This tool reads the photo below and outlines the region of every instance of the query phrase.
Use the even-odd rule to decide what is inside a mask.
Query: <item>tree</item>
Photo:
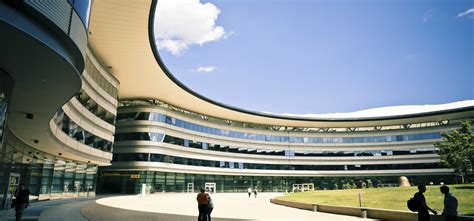
[[[468,120],[462,122],[460,128],[451,130],[452,131],[442,132],[441,134],[443,141],[434,144],[435,147],[439,148],[439,154],[441,159],[441,163],[453,169],[461,175],[462,183],[465,182],[464,178],[467,172],[473,170],[474,160],[474,135],[471,128],[471,122]]]

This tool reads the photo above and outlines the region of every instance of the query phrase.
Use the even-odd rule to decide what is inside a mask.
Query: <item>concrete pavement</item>
[[[181,221],[196,220],[197,212],[196,194],[180,193],[166,193],[162,194],[155,194],[147,196],[122,196],[105,198],[97,200],[96,204],[88,206],[82,209],[83,214],[91,220],[132,220],[136,221],[143,220],[165,220],[170,221],[177,220]],[[331,221],[347,221],[364,220],[362,218],[307,211],[281,206],[270,203],[270,199],[282,194],[280,193],[259,193],[257,198],[252,197],[248,198],[247,193],[220,193],[211,195],[215,206],[212,214],[213,220],[219,221],[230,220],[240,220],[281,221],[285,220],[298,221],[320,220]]]
[[[24,221],[87,221],[87,219],[81,215],[80,211],[83,206],[89,204],[93,203],[98,198],[93,197],[89,198],[74,198],[53,200],[49,201],[45,201],[30,203],[30,205],[24,212],[22,217]],[[0,221],[15,221],[15,211],[11,209],[7,211],[3,211],[3,216],[0,216]]]
[[[134,195],[122,196],[102,196],[102,198],[78,198],[59,200],[46,201],[34,203],[24,212],[24,220],[31,221],[107,221],[111,220],[116,221],[140,221],[144,220],[151,221],[196,221],[198,213],[196,199],[197,194],[179,193],[161,193],[142,197]],[[270,199],[282,194],[280,193],[259,193],[257,198],[251,197],[249,199],[247,193],[220,193],[211,195],[215,206],[212,215],[214,221],[248,221],[252,220],[261,221],[307,221],[311,220],[328,221],[344,221],[371,220],[354,217],[322,213],[296,209],[277,205],[270,203]],[[9,211],[8,219],[2,218],[1,221],[8,220],[14,220],[14,211]]]

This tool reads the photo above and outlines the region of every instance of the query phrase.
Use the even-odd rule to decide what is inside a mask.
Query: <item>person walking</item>
[[[27,189],[26,188],[24,183],[20,183],[19,186],[15,192],[14,197],[15,195],[15,203],[14,201],[15,213],[16,221],[20,221],[22,220],[22,216],[24,209],[28,207],[29,203],[29,199],[30,191]]]
[[[197,195],[198,209],[199,213],[198,217],[198,221],[207,221],[207,209],[209,198],[208,194],[207,193],[206,194],[204,189],[201,189],[200,193]]]
[[[209,194],[208,193],[208,197],[207,212],[207,221],[211,221],[211,214],[213,210],[214,206],[213,201]]]
[[[444,194],[445,195],[444,200],[444,208],[442,214],[445,218],[445,221],[456,221],[458,213],[457,214],[458,201],[456,197],[455,197],[450,193],[449,192],[449,187],[444,185],[440,187],[440,192]]]
[[[419,185],[418,188],[419,192],[415,193],[414,198],[416,199],[418,207],[418,221],[430,221],[430,218],[429,211],[436,215],[437,213],[436,211],[432,209],[427,205],[426,200],[423,194],[425,191],[426,193],[426,186],[424,185]]]
[[[248,197],[250,198],[252,193],[252,189],[250,186],[248,189]]]
[[[256,199],[257,195],[257,188],[254,188],[253,193],[254,191],[254,196]]]

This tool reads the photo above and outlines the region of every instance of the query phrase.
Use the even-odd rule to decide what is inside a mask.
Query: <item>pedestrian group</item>
[[[437,215],[437,211],[428,206],[424,194],[426,191],[426,185],[418,185],[418,193],[415,193],[414,197],[407,201],[407,205],[410,210],[418,212],[418,221],[430,221],[430,216],[429,212],[431,212],[435,215]],[[457,213],[458,202],[457,198],[450,193],[449,192],[449,187],[444,185],[440,187],[440,191],[444,196],[444,208],[442,214],[444,217],[445,221],[457,221],[458,211]]]

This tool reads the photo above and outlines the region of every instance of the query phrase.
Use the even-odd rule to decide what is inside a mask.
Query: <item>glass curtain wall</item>
[[[17,185],[20,182],[24,183],[31,192],[30,200],[41,200],[80,197],[95,196],[96,183],[97,165],[79,162],[48,154],[30,147],[15,137],[10,131],[6,130],[4,142],[1,149],[1,163],[2,167],[0,173],[0,210],[5,209],[9,209],[11,205],[11,198],[9,195],[10,188],[8,187],[12,177],[18,177]]]
[[[255,188],[260,192],[288,192],[292,191],[293,184],[313,183],[316,189],[343,189],[370,188],[390,186],[398,186],[399,176],[377,176],[345,177],[288,177],[266,176],[241,176],[225,175],[203,174],[194,174],[152,171],[99,171],[99,176],[97,190],[98,194],[110,193],[139,194],[143,184],[146,184],[150,193],[159,192],[188,192],[188,184],[192,184],[193,188],[190,191],[198,192],[207,183],[216,183],[216,192],[247,192],[248,187]],[[432,182],[436,184],[442,183],[449,184],[458,181],[457,177],[450,175],[443,176],[408,176],[409,181],[414,185],[421,183],[428,183]]]
[[[3,142],[3,136],[6,124],[7,108],[8,107],[6,98],[6,94],[0,91],[0,146]]]
[[[11,150],[7,150],[5,142],[7,129],[6,126],[9,99],[12,86],[13,88],[13,81],[11,77],[7,73],[0,69],[0,210],[3,210],[8,205],[5,205],[6,200],[8,191],[10,160],[8,156],[11,154]]]
[[[373,136],[351,137],[301,137],[285,135],[285,136],[270,135],[251,133],[221,129],[214,127],[209,127],[179,119],[158,113],[142,112],[134,112],[132,113],[122,113],[117,115],[117,122],[124,121],[144,120],[160,122],[186,129],[209,134],[221,136],[252,140],[289,143],[363,143],[386,142],[391,142],[412,141],[417,140],[440,139],[441,137],[440,132],[395,135],[389,136]]]

